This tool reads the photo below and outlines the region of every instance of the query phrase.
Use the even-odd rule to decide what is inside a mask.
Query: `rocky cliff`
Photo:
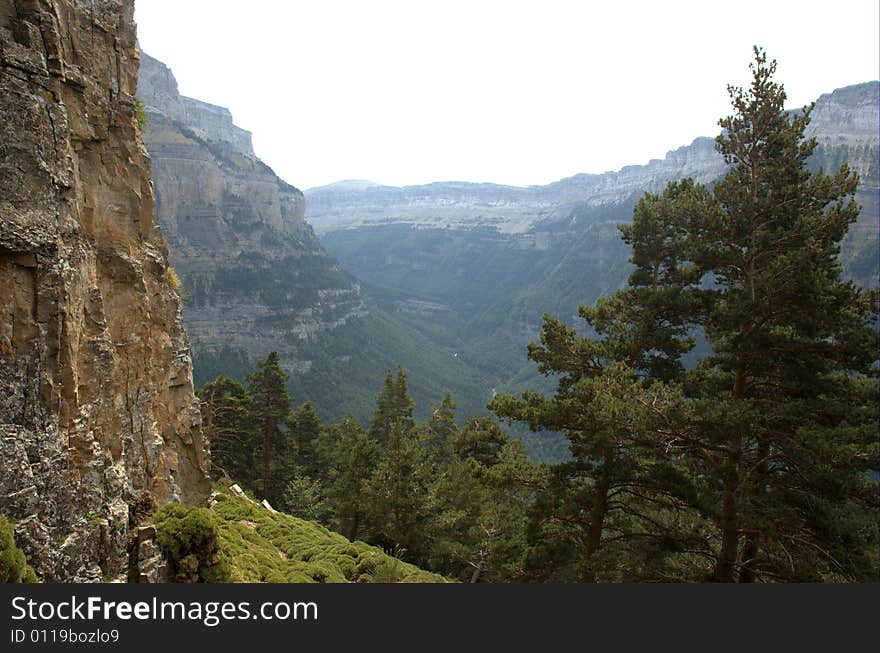
[[[124,579],[128,562],[128,535],[143,509],[169,501],[202,502],[209,492],[206,452],[201,437],[199,410],[193,392],[190,349],[181,318],[181,306],[168,265],[166,244],[156,225],[149,161],[139,136],[135,102],[138,62],[132,0],[0,0],[0,511],[17,520],[16,537],[43,581],[92,581]]]
[[[172,262],[181,277],[187,298],[184,317],[198,360],[236,351],[251,360],[277,349],[285,367],[294,373],[308,371],[312,363],[301,344],[367,313],[359,287],[325,254],[304,218],[305,203],[302,193],[276,176],[252,151],[250,133],[234,125],[229,110],[180,95],[172,72],[157,60],[142,53],[138,94],[148,116],[143,138],[152,160],[159,222],[169,242]]]

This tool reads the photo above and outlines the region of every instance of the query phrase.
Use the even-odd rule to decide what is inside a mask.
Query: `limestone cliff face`
[[[16,536],[43,581],[90,581],[125,578],[129,534],[138,502],[203,502],[209,490],[199,412],[193,391],[190,348],[181,320],[181,303],[169,280],[166,244],[155,223],[149,160],[139,137],[134,98],[139,68],[132,0],[0,0],[0,512],[17,519]]]
[[[179,273],[188,296],[183,316],[198,357],[230,347],[252,360],[276,349],[290,372],[307,371],[312,363],[301,354],[300,343],[364,315],[367,310],[358,286],[325,254],[304,218],[305,204],[302,192],[277,177],[253,152],[250,133],[234,125],[229,110],[179,95],[174,75],[163,63],[142,53],[138,97],[144,104],[148,120],[143,137],[152,160],[159,222],[169,242],[171,261]]]

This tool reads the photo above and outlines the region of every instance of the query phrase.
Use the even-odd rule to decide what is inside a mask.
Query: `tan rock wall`
[[[123,576],[127,562],[128,504],[146,492],[160,504],[174,499],[197,504],[208,496],[207,459],[192,382],[190,347],[182,325],[180,300],[168,281],[167,246],[155,223],[150,167],[137,127],[134,98],[139,70],[132,0],[0,0],[0,440],[0,512],[19,520],[16,535],[44,580],[98,580]]]

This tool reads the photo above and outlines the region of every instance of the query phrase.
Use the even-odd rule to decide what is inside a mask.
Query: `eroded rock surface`
[[[199,504],[208,497],[207,456],[200,429],[200,415],[193,391],[190,346],[182,324],[180,299],[169,281],[167,246],[156,225],[149,162],[139,135],[134,101],[139,66],[132,0],[0,0],[0,511],[17,520],[16,537],[43,581],[95,581],[125,578],[128,563],[129,503],[146,492],[158,505],[173,500]]]

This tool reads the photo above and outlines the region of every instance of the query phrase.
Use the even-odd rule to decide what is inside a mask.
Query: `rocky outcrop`
[[[231,112],[227,108],[217,106],[180,95],[176,80],[170,69],[161,62],[145,53],[141,53],[141,62],[139,73],[138,97],[144,104],[148,110],[159,114],[161,118],[185,126],[202,140],[226,143],[236,150],[250,157],[254,157],[251,137],[251,133],[233,124]]]
[[[137,83],[138,58],[132,0],[0,0],[0,510],[17,520],[16,537],[43,581],[95,581],[126,578],[132,505],[147,496],[151,502],[204,502],[209,492],[206,451],[201,436],[199,410],[193,392],[190,347],[182,324],[180,299],[172,286],[165,242],[156,225],[149,163],[139,135],[134,96]]]
[[[299,343],[316,337],[368,312],[358,286],[325,254],[304,218],[305,204],[302,192],[277,177],[252,151],[250,133],[234,125],[229,110],[180,95],[173,75],[166,65],[142,53],[138,94],[148,116],[143,138],[152,160],[157,202],[157,218],[170,245],[171,261],[181,278],[188,297],[183,314],[197,357],[231,349],[251,360],[277,350],[285,367],[292,372],[307,371],[312,363],[303,353]]]

